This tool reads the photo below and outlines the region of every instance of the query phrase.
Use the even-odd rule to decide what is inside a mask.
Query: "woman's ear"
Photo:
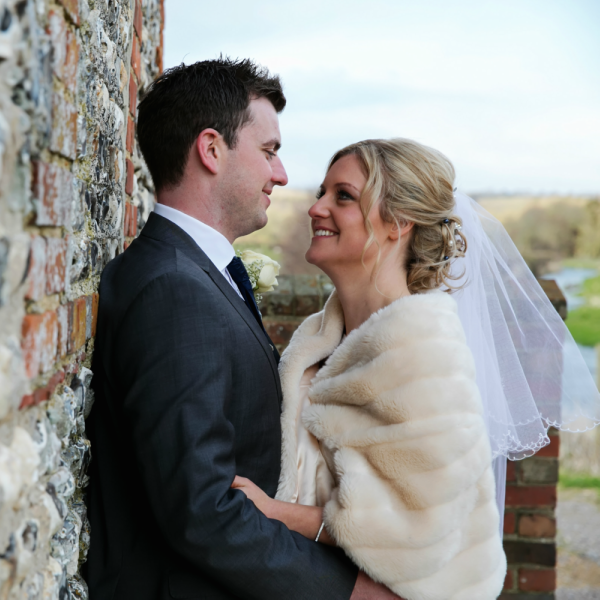
[[[212,174],[217,174],[223,158],[224,150],[224,141],[221,135],[214,129],[209,128],[202,131],[196,140],[195,147],[198,156],[203,166]]]
[[[412,229],[415,223],[411,222],[401,221],[396,220],[392,226],[389,232],[389,237],[392,241],[396,241],[400,238],[405,237]]]

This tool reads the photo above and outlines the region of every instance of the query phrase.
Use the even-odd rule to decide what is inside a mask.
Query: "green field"
[[[588,306],[584,306],[569,313],[566,322],[568,328],[576,342],[582,345],[589,346],[594,346],[600,343],[600,308]]]
[[[582,294],[580,294],[589,300],[593,298],[600,298],[600,276],[599,276],[586,280],[583,285]]]
[[[600,478],[589,475],[576,473],[572,473],[560,471],[559,480],[559,486],[563,488],[595,489],[600,490]]]

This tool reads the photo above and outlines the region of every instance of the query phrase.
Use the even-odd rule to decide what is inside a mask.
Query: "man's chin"
[[[266,213],[266,209],[265,212],[264,212],[257,216],[256,222],[255,223],[255,227],[254,231],[260,230],[266,226],[268,222],[268,217]]]
[[[265,211],[262,214],[256,215],[254,219],[246,219],[241,228],[241,231],[237,237],[242,237],[248,235],[265,227],[268,222],[268,218]]]

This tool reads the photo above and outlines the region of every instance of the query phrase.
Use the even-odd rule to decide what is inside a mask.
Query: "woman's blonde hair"
[[[374,205],[378,202],[381,218],[387,222],[396,222],[400,228],[402,223],[413,223],[406,264],[409,292],[417,293],[443,286],[450,292],[453,288],[451,284],[450,265],[453,259],[464,254],[467,244],[461,229],[462,224],[460,218],[452,214],[455,203],[453,195],[455,171],[451,162],[440,152],[411,140],[398,138],[387,140],[367,140],[352,144],[338,151],[330,161],[328,170],[343,157],[353,154],[360,162],[368,179],[361,197],[361,206],[369,238],[363,251],[363,259],[366,251],[373,242],[377,243],[369,215]],[[380,257],[380,252],[374,270],[376,272]]]

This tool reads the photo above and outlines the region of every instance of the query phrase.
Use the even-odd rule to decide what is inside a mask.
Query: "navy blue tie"
[[[250,280],[245,267],[241,259],[236,255],[226,268],[236,284],[242,295],[246,304],[262,329],[277,360],[279,359],[279,354],[264,328],[261,315],[255,300]]]

